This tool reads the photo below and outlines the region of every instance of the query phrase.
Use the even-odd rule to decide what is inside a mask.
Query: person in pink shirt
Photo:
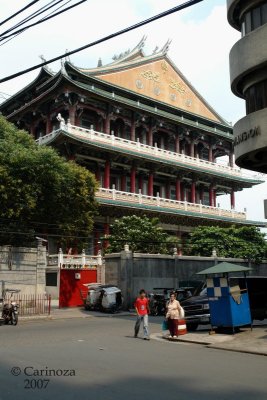
[[[143,288],[139,293],[139,297],[135,300],[134,306],[137,314],[137,318],[134,330],[135,332],[134,337],[137,338],[140,328],[141,323],[143,323],[143,326],[144,340],[150,340],[149,336],[148,319],[148,315],[150,311],[149,308],[149,304],[148,300],[146,296],[146,292]]]

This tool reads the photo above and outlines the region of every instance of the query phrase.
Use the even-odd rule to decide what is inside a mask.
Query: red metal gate
[[[60,277],[59,300],[59,307],[69,307],[82,306],[83,302],[81,296],[81,290],[84,291],[85,287],[83,284],[88,283],[92,283],[97,282],[97,269],[60,269]]]

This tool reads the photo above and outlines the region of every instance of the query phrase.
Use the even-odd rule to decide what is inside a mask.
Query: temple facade
[[[53,73],[46,68],[41,69],[36,79],[9,99],[0,105],[0,110],[7,119],[31,134],[40,145],[49,145],[57,148],[61,155],[82,165],[94,173],[99,183],[99,188],[96,195],[100,205],[100,212],[95,221],[95,228],[91,240],[95,253],[99,250],[100,238],[110,233],[110,225],[115,218],[130,214],[157,216],[163,228],[172,234],[182,237],[190,232],[194,226],[203,225],[256,224],[246,219],[246,212],[236,210],[235,193],[243,189],[261,183],[260,179],[248,175],[234,164],[232,128],[205,100],[195,89],[167,55],[169,42],[161,49],[148,56],[144,52],[145,37],[134,49],[115,56],[110,64],[103,65],[100,59],[96,68],[86,69],[75,66],[68,60],[63,61],[59,73]],[[229,194],[229,209],[222,209],[219,204],[219,195]],[[221,156],[227,156],[227,164],[219,161]]]

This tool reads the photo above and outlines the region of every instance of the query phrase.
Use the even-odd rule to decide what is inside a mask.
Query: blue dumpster
[[[206,275],[207,281],[207,295],[209,299],[210,313],[212,328],[217,327],[231,327],[234,333],[234,328],[246,325],[252,326],[250,307],[247,286],[245,288],[241,288],[237,285],[233,286],[230,285],[229,274],[234,273],[243,273],[245,277],[247,272],[252,269],[249,268],[229,263],[224,262],[204,270],[198,273],[200,275]]]

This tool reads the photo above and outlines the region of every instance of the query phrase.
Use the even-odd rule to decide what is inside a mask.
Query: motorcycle
[[[3,304],[2,315],[2,319],[5,325],[10,323],[13,325],[17,325],[18,321],[18,311],[19,305],[16,301],[12,300],[13,294],[20,292],[20,290],[12,289],[6,289],[5,291]],[[10,296],[6,295],[10,294]]]

